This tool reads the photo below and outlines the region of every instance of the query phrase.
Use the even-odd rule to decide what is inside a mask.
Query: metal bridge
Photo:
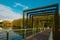
[[[43,7],[37,8],[26,10],[23,11],[23,28],[26,29],[32,28],[33,30],[35,28],[34,25],[34,21],[35,19],[34,18],[43,16],[45,16],[43,17],[47,16],[46,20],[41,20],[38,18],[37,18],[36,22],[37,21],[36,31],[37,29],[38,31],[40,27],[38,27],[38,25],[39,21],[40,23],[45,21],[45,22],[49,22],[49,24],[51,21],[54,22],[50,24],[52,24],[54,24],[50,27],[52,28],[53,40],[59,40],[60,39],[59,36],[60,35],[59,32],[60,34],[59,27],[59,15],[58,8],[58,4],[53,4],[55,5],[51,5]],[[35,33],[32,29],[31,31],[31,33],[26,31],[25,34],[24,39],[27,35],[27,34],[31,35],[32,34],[40,32],[41,31],[36,32],[35,30]],[[48,19],[49,14],[50,15],[53,15],[53,20],[51,20]],[[42,27],[44,28],[44,23],[43,23]],[[25,22],[25,20],[26,20],[26,21]],[[48,23],[47,23],[47,24],[48,24]]]

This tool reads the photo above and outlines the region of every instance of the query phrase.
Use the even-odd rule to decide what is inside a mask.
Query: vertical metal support
[[[23,12],[23,29],[24,27],[24,10]]]
[[[32,29],[33,27],[33,15],[32,17]]]
[[[32,21],[33,23],[32,19],[33,19],[31,14],[29,16],[30,20],[30,24],[31,32],[30,34],[32,35],[33,33],[33,25]]]
[[[56,5],[56,9],[54,17],[55,22],[54,20],[55,24],[55,26],[53,32],[54,32],[53,36],[53,40],[60,40],[60,39],[59,35],[60,37],[59,30],[59,16],[58,9],[58,5]]]
[[[32,18],[32,29],[34,35],[34,31],[33,22],[33,15]]]
[[[31,26],[32,24],[31,19],[31,15],[29,15],[29,18],[30,22],[29,27],[32,28]]]
[[[9,34],[6,30],[7,34],[6,32],[7,36],[7,40],[9,40]]]
[[[27,16],[26,22],[26,26],[25,29],[28,29],[28,12],[26,16]],[[27,30],[25,30],[25,37],[27,37]]]
[[[28,28],[28,12],[27,15],[26,24],[26,28]]]
[[[24,18],[25,14],[24,16],[24,10],[23,12],[23,28],[21,29],[24,29],[24,23],[25,23],[24,21],[25,19]],[[23,39],[24,37],[24,30],[23,31]]]

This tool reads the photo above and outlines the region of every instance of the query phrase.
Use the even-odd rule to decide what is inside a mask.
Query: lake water
[[[8,36],[9,40],[22,40],[23,38],[21,35],[17,34],[13,31],[9,31],[9,38]],[[7,34],[6,33],[8,32],[4,31],[1,31],[0,34],[0,40],[7,40]]]

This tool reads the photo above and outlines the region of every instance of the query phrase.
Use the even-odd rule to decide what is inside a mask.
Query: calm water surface
[[[9,32],[9,40],[22,40],[23,38],[21,35],[17,34],[12,30],[10,31]],[[6,37],[6,31],[1,31],[0,34],[0,40],[6,40],[7,38],[6,39],[7,35]]]

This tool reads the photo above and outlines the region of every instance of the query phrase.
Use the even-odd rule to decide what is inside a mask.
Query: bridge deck
[[[49,40],[50,35],[51,31],[49,28],[48,30],[46,30],[42,32],[37,33],[36,35],[32,35],[24,39],[25,40]]]

